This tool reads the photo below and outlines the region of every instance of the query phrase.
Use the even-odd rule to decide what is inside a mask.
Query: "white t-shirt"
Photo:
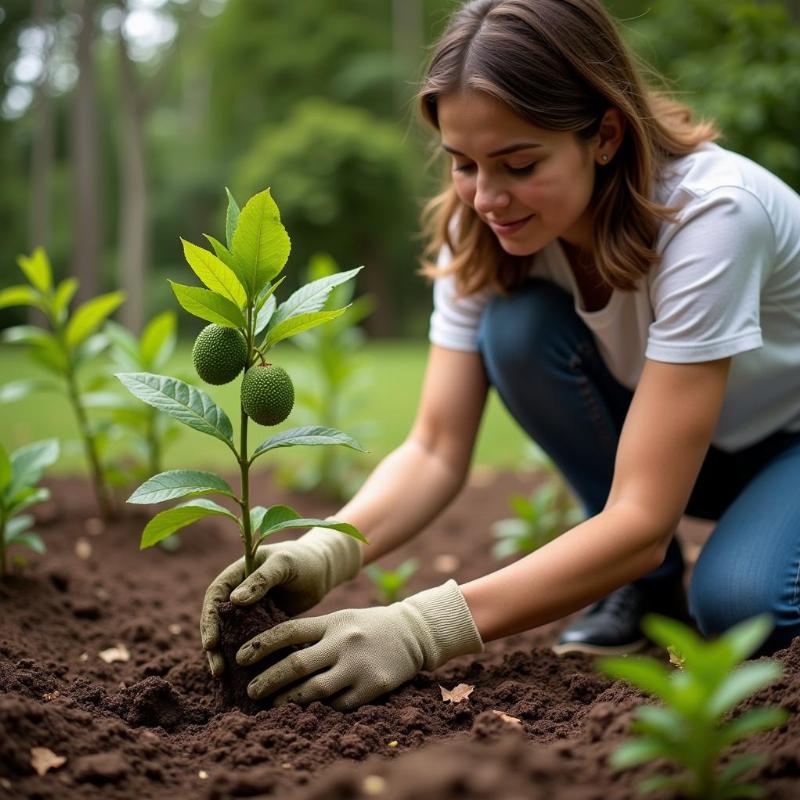
[[[631,390],[636,387],[646,358],[669,363],[692,363],[733,356],[721,416],[711,442],[722,450],[735,452],[779,430],[800,431],[800,196],[772,173],[750,160],[713,143],[704,143],[695,151],[668,164],[651,197],[661,204],[682,207],[677,223],[662,223],[655,243],[662,261],[647,273],[633,293],[614,290],[605,308],[586,312],[565,254],[557,238],[536,254],[529,274],[554,281],[573,296],[575,310],[592,332],[605,363],[618,381]],[[429,338],[432,343],[457,350],[476,351],[480,313],[495,291],[489,287],[457,301],[454,275],[435,279]],[[439,256],[440,267],[447,264],[452,256],[445,246]]]

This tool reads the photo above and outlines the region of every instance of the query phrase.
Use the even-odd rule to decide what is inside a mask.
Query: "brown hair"
[[[676,210],[648,200],[653,183],[669,159],[692,152],[701,142],[717,140],[722,134],[711,121],[694,122],[692,109],[644,83],[641,71],[660,77],[624,44],[610,15],[598,0],[471,0],[456,11],[435,47],[417,99],[423,119],[438,130],[437,98],[446,92],[481,91],[502,102],[523,119],[550,131],[571,131],[580,144],[596,136],[604,113],[610,106],[619,109],[625,123],[624,138],[613,162],[597,171],[593,199],[593,248],[596,268],[606,284],[630,292],[658,258],[654,245],[660,220],[673,220]],[[503,251],[491,229],[457,196],[448,173],[444,189],[423,207],[421,219],[426,245],[419,273],[431,278],[455,272],[458,295],[463,296],[490,284],[504,294],[526,279],[533,256],[513,256]],[[454,257],[446,268],[436,268],[436,256],[446,243]],[[451,237],[448,227],[455,214],[458,218],[457,237]]]

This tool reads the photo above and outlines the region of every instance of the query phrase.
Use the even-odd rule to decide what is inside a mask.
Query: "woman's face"
[[[591,251],[591,212],[589,208],[595,181],[595,171],[604,152],[612,159],[616,145],[600,134],[589,144],[579,143],[572,132],[554,132],[537,127],[518,116],[505,105],[486,94],[478,92],[460,92],[441,96],[438,100],[438,115],[443,148],[452,155],[452,179],[457,194],[494,232],[504,250],[512,255],[528,255],[538,251],[557,237],[587,252]],[[519,223],[505,228],[499,223]]]

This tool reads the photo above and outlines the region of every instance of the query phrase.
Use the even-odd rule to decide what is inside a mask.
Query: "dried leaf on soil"
[[[56,755],[52,750],[44,747],[31,747],[31,766],[39,776],[43,776],[48,770],[57,768],[63,765],[67,761],[66,757]]]
[[[198,775],[199,780],[204,780],[208,779],[209,775],[206,770],[199,770]]]
[[[448,554],[442,554],[434,558],[433,567],[437,572],[450,574],[460,567],[460,559],[454,555]]]
[[[440,685],[439,687],[441,691],[443,701],[457,703],[467,700],[469,696],[474,690],[474,686],[462,683],[458,685],[451,690],[446,689]]]
[[[501,711],[492,709],[492,713],[497,715],[505,722],[516,725],[522,725],[522,721],[520,719],[507,714]]]
[[[98,654],[101,659],[108,664],[119,661],[122,662],[126,662],[130,659],[130,655],[125,645],[121,643],[117,643],[117,645],[102,651]]]
[[[78,558],[82,560],[87,560],[91,557],[92,551],[92,546],[88,539],[81,537],[75,542],[75,553]]]
[[[168,629],[171,634],[176,636],[181,634],[183,628],[179,624],[173,623],[168,626]]]

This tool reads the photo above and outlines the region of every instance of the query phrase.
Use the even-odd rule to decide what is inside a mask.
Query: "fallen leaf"
[[[200,770],[198,773],[198,778],[202,780],[207,780],[209,776],[209,774],[204,770]]]
[[[440,685],[439,685],[442,695],[442,701],[457,703],[467,700],[469,696],[473,691],[475,687],[464,683],[458,685],[451,690],[446,689]]]
[[[678,668],[679,669],[683,669],[684,665],[684,658],[672,646],[668,646],[667,649],[669,656],[669,663]]]
[[[390,747],[394,748],[398,746],[398,742],[397,740],[393,740],[389,742],[387,746]]]
[[[77,557],[81,560],[87,560],[91,557],[92,551],[92,546],[88,539],[84,537],[80,537],[75,543],[74,551]]]
[[[80,654],[79,659],[82,663],[88,661],[89,655],[85,652]]]
[[[362,788],[365,793],[369,795],[377,795],[383,793],[386,787],[386,782],[383,777],[376,775],[367,775],[362,782]]]
[[[43,776],[48,770],[57,768],[63,765],[67,761],[66,757],[56,755],[52,750],[44,747],[31,747],[31,766],[39,776]]]
[[[117,645],[102,651],[98,654],[101,659],[108,664],[119,661],[122,662],[126,662],[130,659],[130,655],[125,645],[121,643],[117,643]]]
[[[522,721],[520,719],[507,714],[501,711],[492,709],[492,712],[499,716],[503,721],[511,724],[518,725],[522,725]]]
[[[168,626],[168,629],[171,634],[176,636],[182,634],[182,628],[179,624],[173,623]]]
[[[281,765],[282,768],[286,768],[287,769],[292,768],[292,764],[288,762],[283,762]]]
[[[42,695],[42,700],[45,702],[49,702],[55,699],[60,696],[60,692],[56,689],[55,691],[46,693]]]
[[[460,565],[460,559],[454,555],[448,554],[441,554],[434,559],[433,563],[433,567],[437,572],[449,574],[455,571]]]

